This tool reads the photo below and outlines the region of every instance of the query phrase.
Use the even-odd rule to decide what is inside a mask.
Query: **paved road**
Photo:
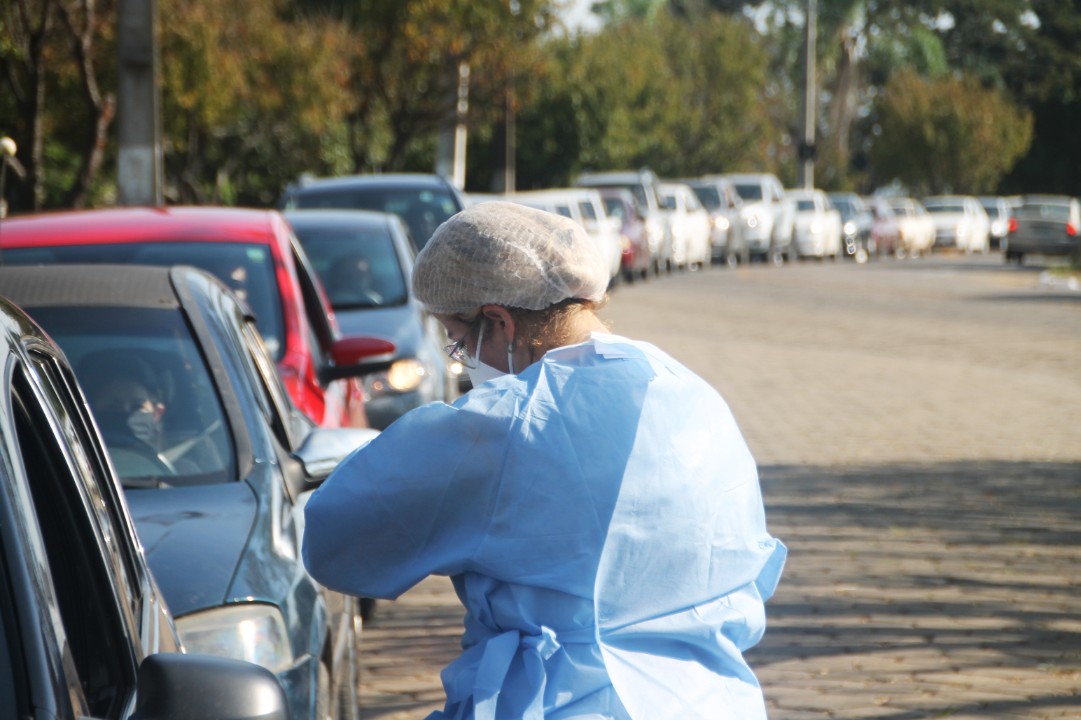
[[[1081,718],[1081,293],[1030,268],[1006,268],[998,258],[933,257],[919,260],[761,267],[686,274],[616,289],[604,314],[616,332],[657,343],[705,377],[726,397],[759,463],[771,530],[788,544],[791,553],[780,588],[767,607],[770,629],[749,657],[763,684],[772,719]],[[362,718],[413,719],[441,707],[440,668],[455,655],[462,612],[444,579],[430,579],[393,603],[382,603],[363,636]]]

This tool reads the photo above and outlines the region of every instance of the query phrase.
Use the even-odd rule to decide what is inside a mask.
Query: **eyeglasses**
[[[466,349],[466,340],[480,324],[482,318],[478,318],[467,330],[458,341],[444,346],[443,350],[450,358],[468,368],[475,368],[475,362]]]

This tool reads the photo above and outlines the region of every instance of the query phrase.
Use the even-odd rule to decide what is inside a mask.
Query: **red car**
[[[282,214],[274,210],[197,207],[138,208],[134,207],[15,216],[5,219],[0,230],[0,262],[7,265],[93,263],[196,266],[218,276],[249,306],[295,405],[322,427],[367,427],[362,386],[354,376],[362,372],[361,363],[394,352],[393,344],[372,338],[341,338],[334,316],[309,261]]]

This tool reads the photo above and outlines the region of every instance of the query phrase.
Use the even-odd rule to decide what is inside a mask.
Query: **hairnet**
[[[607,265],[596,243],[579,224],[569,218],[510,202],[488,201],[468,208],[458,213],[439,226],[416,259],[413,278],[414,290],[419,300],[432,312],[451,315],[468,312],[487,303],[539,311],[569,298],[601,301],[610,279]]]

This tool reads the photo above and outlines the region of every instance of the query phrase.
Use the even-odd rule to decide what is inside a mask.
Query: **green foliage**
[[[974,78],[927,80],[910,71],[894,74],[878,102],[879,132],[872,154],[876,178],[882,184],[895,179],[920,193],[932,194],[952,192],[971,194],[989,194],[1028,148],[1032,138],[1033,122],[1031,113],[1014,105],[1002,92],[984,89]]]

